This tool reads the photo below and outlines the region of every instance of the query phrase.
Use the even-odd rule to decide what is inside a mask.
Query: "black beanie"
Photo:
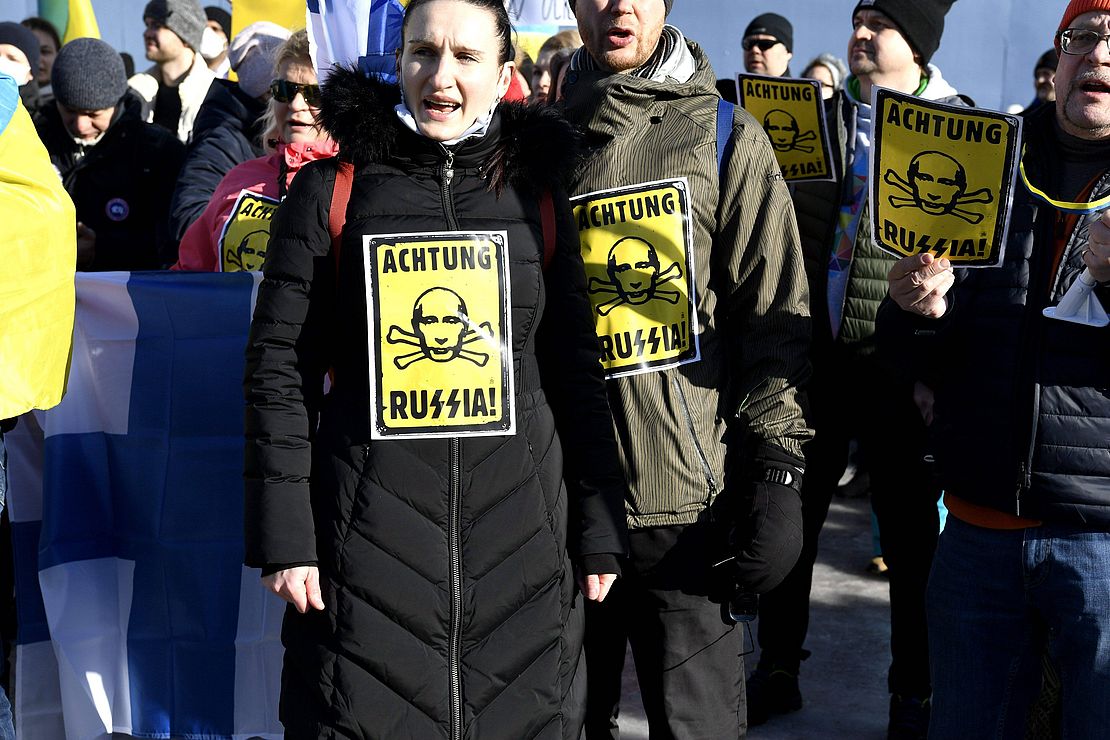
[[[754,35],[767,35],[773,37],[784,45],[788,52],[792,53],[793,35],[792,24],[783,16],[773,13],[765,13],[754,18],[745,30],[742,38]]]
[[[12,22],[2,22],[0,26],[0,44],[7,44],[19,48],[27,58],[33,75],[37,75],[40,61],[40,43],[32,31],[18,23]]]
[[[664,0],[665,8],[668,15],[672,8],[673,4],[673,0]],[[569,0],[570,8],[571,6],[572,11],[575,11],[576,0]]]
[[[1054,48],[1047,51],[1039,57],[1034,67],[1034,75],[1038,69],[1046,68],[1056,70],[1059,59],[1056,51]]]
[[[861,10],[875,10],[887,16],[896,24],[911,47],[921,55],[922,64],[927,64],[939,47],[944,27],[944,18],[954,0],[861,0],[853,12],[853,16]]]
[[[108,44],[98,39],[90,38],[78,38],[64,45],[56,57],[51,74],[52,89],[56,100],[62,105],[73,110],[84,111],[95,111],[115,106],[128,89],[124,63],[119,53]]]
[[[232,37],[231,28],[231,15],[225,10],[216,6],[205,6],[204,11],[206,16],[209,21],[214,21],[219,24],[229,42]]]

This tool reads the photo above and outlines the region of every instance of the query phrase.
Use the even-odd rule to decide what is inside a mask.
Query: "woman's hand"
[[[301,614],[306,613],[310,606],[318,610],[324,609],[320,586],[319,568],[315,566],[301,566],[278,571],[262,578],[263,585],[269,590],[296,607]]]
[[[605,574],[580,576],[579,581],[580,588],[587,599],[602,602],[608,593],[611,587],[618,577],[616,574],[609,573]]]

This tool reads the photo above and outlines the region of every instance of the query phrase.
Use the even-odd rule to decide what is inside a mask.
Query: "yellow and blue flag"
[[[28,114],[20,102],[15,79],[0,74],[0,213],[18,216],[0,220],[0,344],[0,419],[11,418],[30,410],[51,408],[61,400],[65,386],[74,318],[74,279],[76,256],[76,219],[74,206],[52,166]]]

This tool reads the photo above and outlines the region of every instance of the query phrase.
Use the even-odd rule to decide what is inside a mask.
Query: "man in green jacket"
[[[631,540],[628,566],[604,604],[587,612],[588,738],[615,737],[626,640],[631,642],[652,737],[725,738],[742,736],[746,726],[743,689],[743,631],[729,616],[730,596],[759,594],[774,586],[791,569],[800,548],[802,444],[809,437],[799,386],[808,375],[809,314],[803,264],[791,201],[763,128],[742,110],[723,120],[723,160],[719,169],[716,78],[702,49],[664,21],[672,0],[578,0],[573,4],[585,46],[572,60],[566,88],[566,114],[587,132],[588,157],[572,190],[615,423],[630,494],[626,507]]]
[[[896,378],[876,354],[875,318],[887,290],[886,275],[895,258],[878,249],[871,241],[866,187],[871,143],[871,92],[879,86],[949,104],[967,104],[929,60],[940,44],[950,0],[860,0],[853,11],[847,58],[852,73],[826,106],[838,176],[835,182],[797,184],[793,195],[809,280],[813,320],[812,379],[807,387],[815,436],[806,449],[807,475],[803,491],[804,545],[800,560],[785,581],[761,600],[759,625],[760,661],[747,686],[750,723],[758,724],[770,716],[799,709],[803,703],[798,683],[799,664],[809,654],[803,648],[808,626],[809,595],[819,533],[847,461],[850,439],[857,438],[870,476],[872,501],[879,523],[883,558],[890,571],[891,643],[889,739],[924,738],[928,725],[931,693],[924,605],[925,589],[939,530],[937,502],[940,493],[926,461],[926,426],[932,394],[926,387]]]

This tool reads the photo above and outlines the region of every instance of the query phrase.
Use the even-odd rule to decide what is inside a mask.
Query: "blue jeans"
[[[1105,737],[1110,727],[1110,534],[1072,526],[1050,525],[1022,530],[989,530],[971,525],[951,516],[941,536],[928,587],[927,606],[933,697],[929,740],[1024,738],[1027,713],[1041,687],[1041,657],[1046,649],[1059,671],[1061,682],[1063,739]]]

